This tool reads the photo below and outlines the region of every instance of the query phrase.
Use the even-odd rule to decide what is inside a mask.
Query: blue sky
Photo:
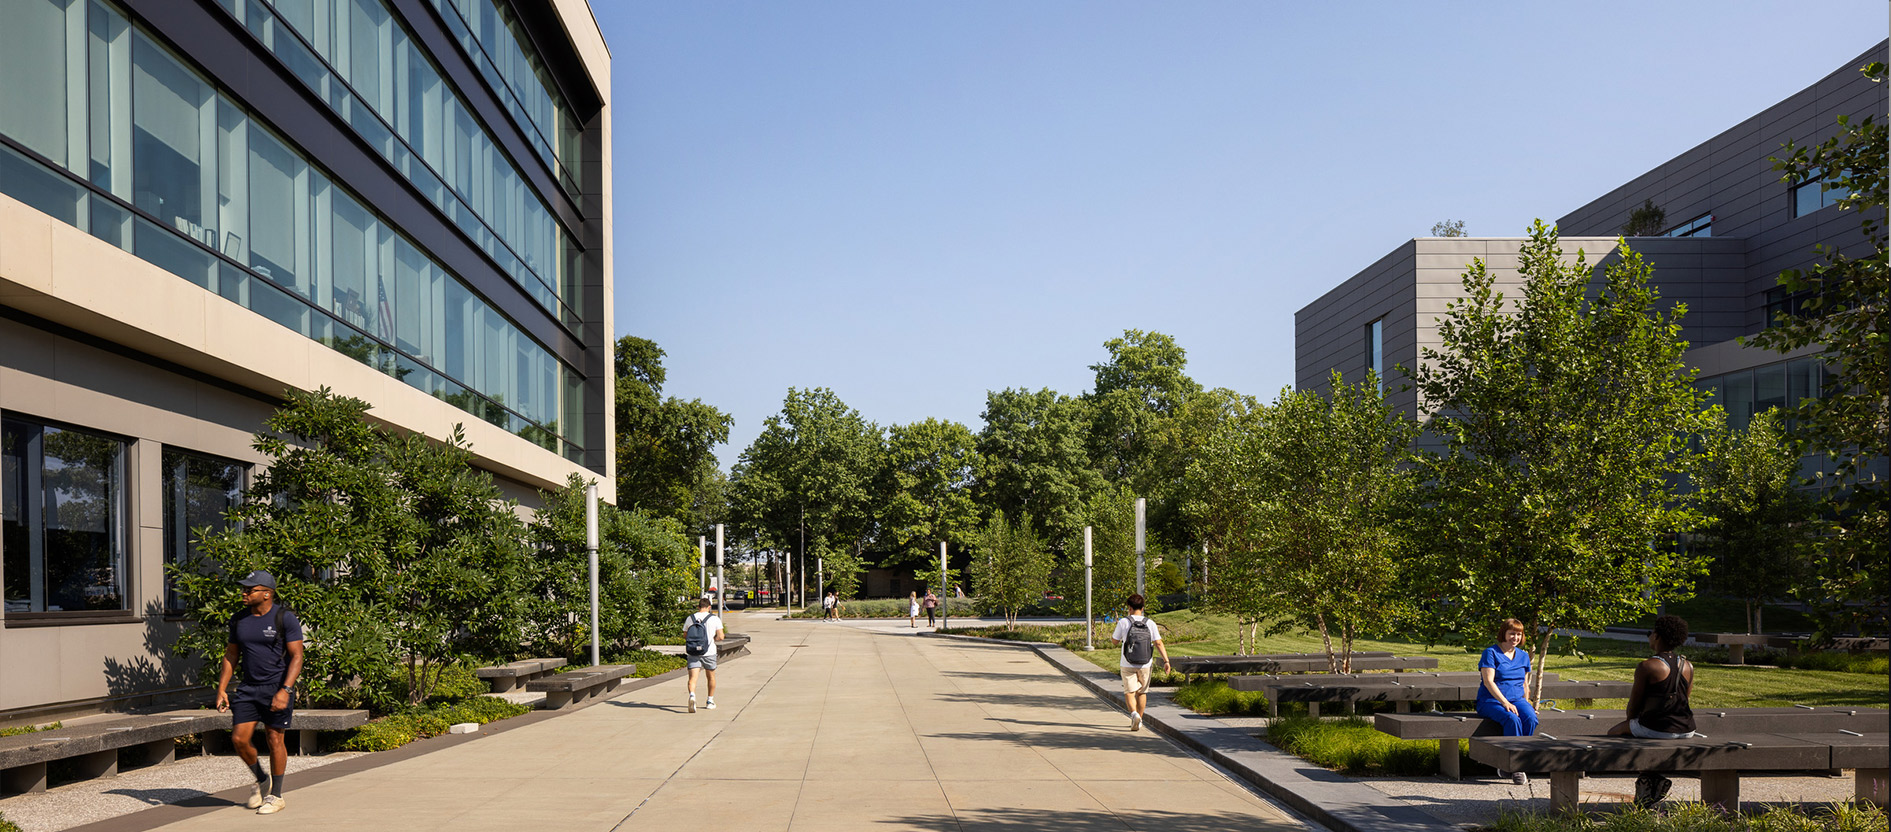
[[[1200,383],[1269,398],[1293,380],[1293,312],[1442,218],[1463,219],[1471,236],[1518,236],[1536,216],[1550,221],[1812,83],[1887,34],[1884,1],[1587,3],[957,2],[596,2],[592,5],[613,54],[616,332],[651,338],[667,351],[668,395],[706,400],[737,420],[720,460],[731,466],[792,387],[827,387],[882,426],[940,416],[978,428],[986,391],[1014,387],[1083,393],[1107,340],[1130,328],[1167,332],[1189,351],[1189,371]]]

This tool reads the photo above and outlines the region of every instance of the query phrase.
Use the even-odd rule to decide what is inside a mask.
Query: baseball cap
[[[240,581],[241,586],[248,587],[262,586],[272,589],[276,589],[276,580],[268,571],[257,570],[250,573]]]

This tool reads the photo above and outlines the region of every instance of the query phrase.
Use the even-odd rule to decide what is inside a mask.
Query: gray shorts
[[[709,671],[715,671],[717,663],[717,656],[713,654],[696,657],[687,657],[686,668],[691,669],[700,668]]]

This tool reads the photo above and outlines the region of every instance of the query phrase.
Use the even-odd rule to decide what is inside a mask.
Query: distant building
[[[1757,412],[1817,394],[1822,364],[1805,351],[1789,355],[1744,347],[1734,339],[1766,329],[1775,312],[1794,302],[1777,287],[1781,270],[1808,268],[1821,259],[1813,249],[1820,244],[1857,256],[1870,251],[1857,214],[1835,209],[1836,194],[1822,193],[1817,183],[1788,184],[1770,162],[1788,140],[1807,147],[1838,134],[1837,116],[1886,118],[1886,89],[1858,72],[1865,63],[1885,60],[1888,42],[1882,42],[1809,87],[1557,220],[1562,246],[1569,255],[1583,249],[1601,282],[1601,267],[1614,257],[1617,235],[1631,212],[1649,200],[1665,210],[1669,228],[1659,237],[1632,237],[1630,245],[1654,267],[1654,281],[1665,303],[1686,302],[1682,337],[1691,343],[1685,358],[1739,428]],[[1441,349],[1437,323],[1449,302],[1461,296],[1461,277],[1473,258],[1482,258],[1508,297],[1520,294],[1517,257],[1524,238],[1413,238],[1296,313],[1296,386],[1324,391],[1335,368],[1355,382],[1371,367],[1384,377],[1398,366],[1418,367],[1421,348]],[[1417,413],[1416,391],[1401,390],[1396,376],[1386,388],[1389,400],[1406,413]]]
[[[286,389],[328,388],[372,403],[371,416],[394,428],[442,438],[463,422],[480,466],[526,504],[577,472],[611,493],[610,55],[585,0],[0,0],[0,565],[0,725],[69,711],[118,707],[188,688],[188,659],[170,652],[180,621],[162,566],[191,554],[191,528],[217,527],[262,460],[249,444]]]

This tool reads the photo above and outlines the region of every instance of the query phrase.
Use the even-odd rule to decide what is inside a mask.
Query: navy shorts
[[[262,691],[249,691],[240,689],[231,695],[230,704],[234,727],[250,722],[261,722],[267,728],[284,732],[290,728],[294,710],[294,693],[291,691],[289,706],[280,711],[270,710],[274,692]]]

